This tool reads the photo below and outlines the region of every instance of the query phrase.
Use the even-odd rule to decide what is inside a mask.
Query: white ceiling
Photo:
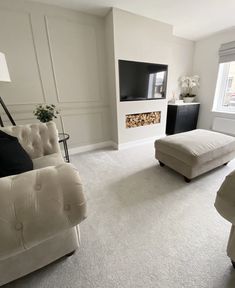
[[[174,34],[181,37],[194,40],[198,39],[222,30],[230,28],[235,26],[235,0],[29,0],[31,1],[51,4],[67,8],[74,9],[101,16],[104,16],[108,12],[110,7],[114,7],[164,22],[173,25]]]

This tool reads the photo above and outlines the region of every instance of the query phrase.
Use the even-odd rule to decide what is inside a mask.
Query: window
[[[219,68],[216,86],[215,96],[214,100],[213,109],[214,111],[223,112],[230,112],[235,113],[235,41],[223,44],[222,44],[219,51]]]
[[[232,111],[230,112],[235,112],[235,61],[232,62],[222,63],[219,65],[219,69],[216,88],[214,107],[213,107],[215,111],[227,112]]]

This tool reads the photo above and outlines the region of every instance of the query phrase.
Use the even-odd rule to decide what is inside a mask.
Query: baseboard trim
[[[150,143],[154,143],[155,141],[156,140],[166,136],[164,133],[163,135],[153,136],[155,137],[146,138],[134,141],[126,142],[127,143],[117,144],[115,143],[117,147],[118,150],[126,149],[137,146]]]
[[[81,146],[67,149],[69,150],[69,154],[72,155],[76,154],[90,151],[107,147],[114,147],[113,142],[111,141],[104,141],[106,142],[101,142],[87,145],[83,146]]]
[[[69,148],[69,154],[72,155],[90,151],[98,149],[100,149],[108,147],[112,147],[113,149],[120,150],[126,149],[137,146],[149,143],[154,143],[154,141],[161,138],[166,136],[164,133],[163,135],[147,138],[142,139],[134,141],[126,142],[127,143],[117,144],[116,142],[110,141],[101,142],[72,148]]]

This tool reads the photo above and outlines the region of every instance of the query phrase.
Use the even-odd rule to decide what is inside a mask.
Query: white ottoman
[[[191,179],[198,176],[221,165],[226,164],[235,157],[235,138],[221,133],[200,129],[187,132],[171,135],[155,141],[155,156],[162,166],[166,165],[184,176],[186,182],[190,182]]]

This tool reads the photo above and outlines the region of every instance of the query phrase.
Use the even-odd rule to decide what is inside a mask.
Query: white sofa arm
[[[235,225],[235,192],[234,194],[235,186],[235,170],[229,174],[225,179],[217,193],[217,196],[215,202],[215,207],[219,214],[234,225]]]
[[[80,223],[86,216],[86,202],[84,196],[80,179],[77,171],[71,164],[65,163],[58,166],[43,168],[13,176],[1,178],[0,181],[0,260],[30,248],[64,230],[72,227]]]

